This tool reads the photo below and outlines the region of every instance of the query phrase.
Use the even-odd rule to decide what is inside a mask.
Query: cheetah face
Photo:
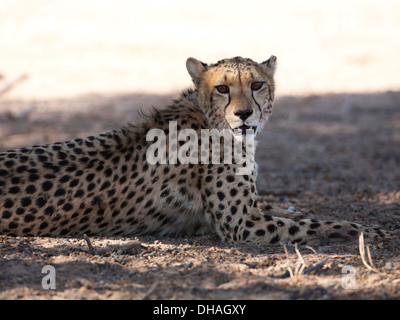
[[[274,80],[273,78],[276,66],[276,56],[271,56],[268,60],[262,63],[257,63],[249,59],[237,57],[220,61],[213,65],[207,65],[193,58],[189,58],[186,63],[187,69],[198,91],[198,102],[200,107],[207,118],[211,127],[221,130],[223,129],[238,130],[242,133],[246,133],[246,130],[252,130],[256,134],[267,120],[272,111],[272,103],[274,96]]]

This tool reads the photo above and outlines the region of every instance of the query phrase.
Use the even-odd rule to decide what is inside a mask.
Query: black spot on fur
[[[100,191],[102,191],[110,186],[112,184],[108,181],[105,181],[102,185],[100,189]]]
[[[53,183],[50,181],[46,181],[42,183],[42,190],[44,191],[48,191],[53,187]]]
[[[66,191],[64,190],[66,189],[60,188],[59,189],[58,188],[54,194],[54,196],[59,197],[65,195]]]
[[[25,197],[21,199],[21,205],[24,207],[26,207],[30,205],[32,201],[31,198],[27,197]]]
[[[264,230],[260,229],[258,230],[254,233],[258,236],[264,236],[266,232]]]
[[[5,219],[9,219],[11,216],[11,212],[9,211],[4,211],[2,214],[2,218]]]
[[[51,216],[54,212],[54,207],[52,206],[50,206],[46,208],[44,212],[45,214],[46,215]]]
[[[11,168],[14,164],[14,161],[12,160],[8,160],[10,161],[5,161],[4,164],[7,168]]]
[[[71,181],[69,185],[71,188],[72,188],[78,185],[79,183],[79,179],[75,179]]]
[[[252,228],[254,225],[255,224],[251,221],[246,221],[245,226],[246,224],[246,227]]]
[[[265,221],[270,221],[274,219],[270,216],[270,215],[264,214],[263,217]]]
[[[67,203],[62,207],[63,210],[67,212],[71,210],[73,208],[71,204]]]
[[[47,202],[47,200],[45,199],[46,198],[40,197],[36,199],[36,203],[39,208],[42,208]]]
[[[69,232],[69,230],[67,229],[63,229],[62,231],[61,229],[60,235],[63,236],[68,234]]]
[[[144,178],[143,177],[141,178],[136,182],[136,186],[137,186],[141,185],[144,181]]]
[[[267,226],[267,230],[271,233],[275,232],[277,229],[277,228],[274,224],[270,224]]]
[[[8,191],[9,193],[14,194],[18,194],[20,192],[20,188],[18,187],[11,187]]]
[[[32,194],[36,192],[36,187],[34,185],[30,185],[26,187],[25,192],[28,194]]]
[[[79,191],[78,189],[74,195],[75,198],[82,197],[84,195],[84,191],[80,189]]]
[[[358,234],[359,233],[355,230],[352,230],[348,232],[349,236],[357,236]]]
[[[110,177],[112,174],[112,169],[109,168],[105,170],[104,173],[106,177]]]
[[[39,178],[40,180],[40,176],[38,175],[39,174],[33,173],[29,175],[28,179],[30,182],[34,182],[38,180]]]
[[[42,230],[48,227],[48,223],[45,221],[41,223],[39,227],[40,230]]]
[[[299,227],[295,226],[291,226],[288,231],[289,231],[290,236],[291,235],[294,235],[299,232],[300,228],[299,230]]]
[[[277,235],[270,240],[270,244],[275,244],[279,242],[280,240],[280,239],[279,235]]]
[[[333,239],[339,238],[342,236],[338,233],[332,233],[330,234],[329,234],[328,238]]]
[[[8,229],[14,229],[18,228],[18,223],[14,222],[10,222],[8,227],[10,228]]]

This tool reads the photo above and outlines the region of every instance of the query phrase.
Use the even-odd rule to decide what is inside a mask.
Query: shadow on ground
[[[311,248],[301,247],[300,251],[307,265],[311,266],[329,258],[322,268],[310,274],[284,279],[275,279],[270,276],[282,274],[289,266],[294,272],[300,260],[292,247],[288,247],[288,258],[281,246],[271,248],[249,244],[233,245],[223,244],[214,236],[183,238],[93,238],[92,242],[97,254],[90,256],[85,240],[81,238],[19,238],[0,236],[0,299],[46,299],[51,298],[84,299],[298,299],[400,298],[400,274],[399,241],[371,245],[372,259],[380,273],[369,272],[362,264],[356,243],[340,244]],[[400,229],[400,92],[385,92],[373,94],[349,94],[297,97],[282,97],[276,101],[274,115],[258,139],[257,156],[259,166],[258,190],[264,201],[284,207],[292,206],[313,218],[326,219],[345,219],[373,226],[382,226],[388,229]],[[44,144],[97,134],[112,130],[137,119],[137,109],[165,105],[173,95],[132,95],[110,96],[88,96],[67,100],[37,101],[0,101],[0,151],[37,144]],[[53,265],[57,273],[57,289],[53,291],[41,289],[43,265]],[[344,290],[342,268],[347,264],[356,268],[356,289]]]

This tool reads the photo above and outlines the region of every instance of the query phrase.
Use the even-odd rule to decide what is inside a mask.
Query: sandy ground
[[[400,299],[400,240],[370,245],[372,261],[377,272],[369,271],[362,263],[357,243],[329,244],[318,247],[299,247],[306,269],[328,259],[322,267],[308,274],[295,274],[302,262],[291,246],[286,256],[283,246],[267,247],[248,244],[229,245],[222,243],[213,235],[188,238],[91,238],[95,255],[90,255],[86,241],[82,238],[20,238],[0,236],[0,299],[356,299]],[[313,218],[326,219],[344,219],[392,229],[400,229],[400,121],[400,92],[387,92],[382,94],[310,96],[301,98],[285,97],[277,99],[275,113],[267,129],[261,134],[257,157],[259,165],[258,188],[264,202],[277,204],[283,207],[293,206]],[[167,96],[132,95],[65,101],[36,101],[27,106],[16,102],[4,105],[7,112],[0,114],[0,150],[38,143],[47,143],[107,131],[135,118],[135,109],[146,101],[157,106],[169,101]],[[56,290],[42,289],[42,268],[46,265],[54,266],[56,273]],[[344,272],[347,265],[353,273],[355,282],[349,282]],[[294,276],[282,279],[275,277],[285,273],[289,267]],[[53,111],[66,104],[71,108],[63,112]],[[354,284],[353,290],[345,286]]]
[[[261,135],[258,150],[259,173],[258,190],[265,203],[274,203],[286,208],[292,206],[314,218],[327,219],[344,219],[394,230],[400,228],[400,59],[400,6],[398,1],[357,1],[339,0],[328,4],[313,0],[295,1],[219,1],[203,0],[200,5],[181,1],[91,1],[42,0],[30,1],[0,0],[0,151],[18,147],[62,141],[109,131],[135,119],[137,108],[162,105],[190,83],[184,65],[187,57],[193,56],[207,62],[240,55],[263,61],[273,54],[279,58],[277,101],[271,123]],[[375,271],[368,270],[362,263],[357,243],[327,245],[313,248],[299,247],[306,269],[328,259],[323,266],[307,274],[298,273],[301,260],[293,247],[288,247],[288,256],[282,246],[265,247],[248,244],[226,245],[213,236],[186,238],[91,238],[95,254],[89,254],[87,242],[81,238],[15,238],[0,235],[0,299],[387,299],[400,298],[400,271],[399,240],[370,246]],[[56,273],[56,290],[42,289],[42,268],[46,265],[54,266]],[[354,282],[346,281],[345,266],[351,267]],[[291,278],[277,278],[289,269],[295,274]]]

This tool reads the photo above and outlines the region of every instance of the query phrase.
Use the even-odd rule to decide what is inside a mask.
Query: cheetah
[[[238,169],[244,164],[213,161],[206,163],[150,163],[147,156],[149,148],[156,142],[146,137],[150,130],[159,129],[174,142],[169,125],[174,122],[178,131],[189,128],[201,136],[202,130],[209,129],[226,130],[236,137],[232,143],[238,140],[237,136],[247,137],[256,136],[272,113],[275,88],[274,76],[278,58],[273,56],[260,64],[250,59],[239,57],[222,60],[214,64],[207,64],[193,58],[187,59],[186,67],[194,85],[165,107],[147,110],[139,121],[110,132],[81,139],[7,151],[0,154],[0,234],[16,236],[80,236],[85,234],[99,236],[138,236],[142,235],[171,236],[197,235],[214,232],[225,242],[249,242],[268,245],[283,243],[319,243],[323,241],[343,241],[356,238],[362,231],[369,240],[394,238],[394,232],[371,228],[345,221],[319,221],[307,218],[299,213],[268,206],[262,207],[258,200],[256,185],[257,168],[254,159],[254,152],[246,160],[252,169],[246,174],[238,174]],[[168,139],[163,146],[170,151],[173,143]],[[186,142],[178,140],[181,146]]]

